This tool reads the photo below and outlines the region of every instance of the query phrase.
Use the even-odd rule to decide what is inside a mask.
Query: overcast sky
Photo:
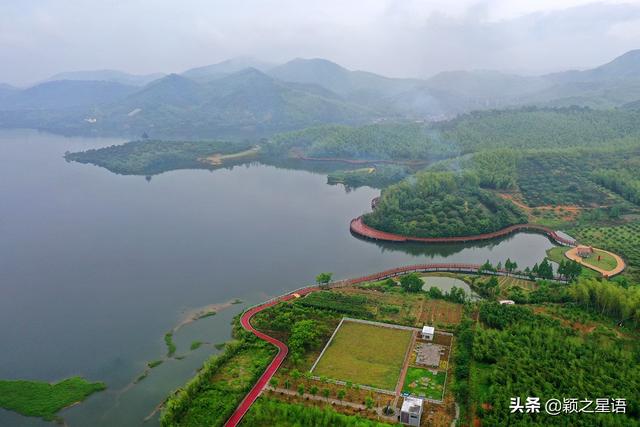
[[[0,2],[0,82],[24,85],[62,71],[96,69],[118,69],[134,73],[177,72],[239,56],[253,56],[266,61],[283,62],[296,57],[324,57],[352,69],[364,69],[392,76],[425,77],[444,70],[469,69],[493,69],[522,72],[544,72],[572,68],[585,68],[603,63],[631,49],[640,48],[640,0],[615,1],[563,0],[324,0],[120,0],[5,0]]]

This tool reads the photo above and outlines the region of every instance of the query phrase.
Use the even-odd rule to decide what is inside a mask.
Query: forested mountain
[[[139,86],[143,86],[166,75],[163,73],[155,73],[143,75],[136,75],[116,70],[87,70],[85,71],[76,71],[59,73],[50,77],[45,81],[73,80],[74,81],[105,81],[119,83],[126,85]]]
[[[381,121],[401,121],[414,120],[424,122],[451,118],[473,111],[531,106],[547,107],[582,106],[606,110],[624,106],[631,110],[640,98],[640,80],[639,76],[640,51],[632,51],[594,70],[564,72],[535,77],[526,77],[491,71],[462,71],[441,73],[427,80],[390,78],[363,71],[351,71],[325,59],[297,59],[276,67],[248,58],[240,58],[156,79],[141,87],[136,86],[156,75],[136,76],[109,70],[61,74],[57,76],[74,79],[50,81],[22,90],[0,87],[0,127],[34,127],[56,132],[137,136],[145,132],[159,138],[199,138],[235,136],[239,138],[268,136],[277,132],[327,124],[363,124]],[[504,112],[493,116],[482,116],[483,125],[507,137],[511,125],[515,136],[528,125],[541,128],[533,133],[549,141],[584,137],[588,140],[597,133],[589,119],[589,113],[566,113],[560,120],[568,119],[565,126],[584,125],[583,129],[573,129],[567,134],[552,134],[561,124],[544,112],[533,112],[521,122]],[[467,145],[465,132],[482,133],[481,129],[461,129],[471,116],[463,116],[455,130],[459,144]],[[125,85],[117,81],[130,82],[135,85]]]
[[[61,110],[76,107],[92,108],[96,106],[116,102],[124,99],[138,89],[135,87],[107,81],[79,81],[62,80],[42,83],[23,90],[12,90],[2,99],[0,94],[0,110],[45,110],[50,109]]]
[[[200,82],[205,82],[217,79],[249,68],[253,68],[263,72],[273,67],[273,64],[272,64],[249,57],[241,57],[231,59],[214,64],[200,67],[192,68],[181,73],[182,76]]]
[[[416,79],[394,79],[363,71],[351,71],[332,62],[324,59],[305,59],[297,58],[285,64],[275,67],[268,71],[271,76],[284,81],[319,85],[340,95],[354,97],[367,98],[391,96],[419,86],[422,82]]]
[[[205,83],[199,83],[185,77],[174,74],[155,81],[136,91],[130,91],[115,102],[104,102],[97,108],[82,111],[76,110],[62,118],[48,110],[24,115],[20,120],[34,122],[34,126],[56,131],[64,128],[66,132],[81,133],[139,135],[144,133],[167,138],[213,138],[221,135],[243,137],[258,137],[265,134],[328,123],[360,123],[374,117],[375,113],[360,106],[346,102],[336,95],[320,87],[280,82],[255,69],[248,69]],[[79,85],[87,82],[68,82]]]

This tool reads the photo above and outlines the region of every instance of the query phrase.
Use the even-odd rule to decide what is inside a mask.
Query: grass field
[[[594,254],[586,258],[583,258],[583,263],[586,264],[591,265],[604,270],[613,270],[617,266],[617,262],[615,258],[609,254],[600,250],[594,249]]]
[[[325,376],[332,379],[389,390],[394,390],[397,383],[407,349],[411,339],[411,331],[371,325],[348,321],[344,321],[314,371],[314,375]]]
[[[444,384],[446,376],[445,372],[437,371],[435,374],[432,370],[414,367],[409,367],[405,379],[402,391],[417,396],[437,400],[442,400]]]
[[[105,384],[100,382],[90,383],[80,377],[73,377],[54,384],[44,382],[20,380],[8,381],[0,381],[0,407],[28,416],[40,417],[46,420],[54,420],[58,411],[77,402],[82,401],[94,392],[100,391],[106,388]]]

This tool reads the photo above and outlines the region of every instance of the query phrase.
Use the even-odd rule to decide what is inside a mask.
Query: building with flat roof
[[[435,328],[431,326],[424,325],[421,332],[422,338],[429,341],[433,340],[435,332]]]
[[[400,419],[400,423],[411,426],[420,426],[423,407],[423,399],[408,396],[404,398],[404,400],[401,408]]]

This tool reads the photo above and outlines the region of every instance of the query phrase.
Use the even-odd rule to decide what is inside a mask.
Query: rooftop
[[[417,414],[422,412],[423,399],[408,396],[404,398],[401,410],[403,412],[407,412]]]
[[[435,328],[434,327],[425,325],[424,327],[423,325],[422,332],[424,334],[434,334],[435,330]]]

